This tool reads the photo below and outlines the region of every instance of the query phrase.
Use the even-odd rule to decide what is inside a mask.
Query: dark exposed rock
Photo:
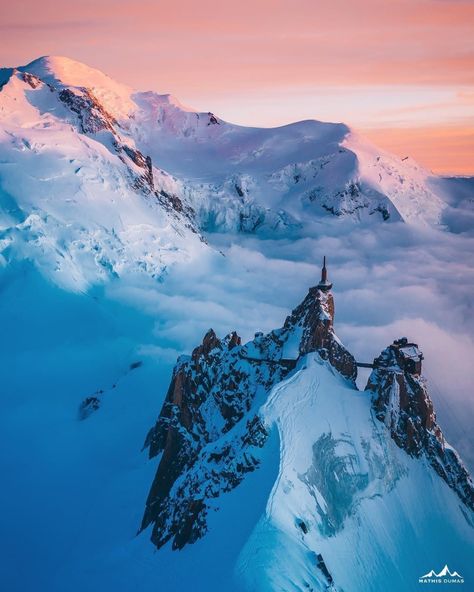
[[[357,376],[357,368],[355,359],[337,338],[334,332],[334,300],[331,292],[324,292],[315,287],[310,289],[308,295],[298,307],[294,309],[285,322],[284,329],[300,326],[302,332],[299,349],[301,355],[314,351],[318,351],[326,359],[344,376],[354,382]]]
[[[366,388],[372,392],[372,404],[376,417],[385,424],[390,431],[391,436],[398,446],[414,457],[425,456],[436,471],[458,495],[467,506],[474,510],[474,486],[468,472],[455,450],[448,445],[437,422],[432,401],[428,393],[425,379],[421,375],[421,361],[423,357],[416,344],[408,344],[406,338],[402,338],[384,350],[379,357],[374,360],[374,367]]]
[[[114,117],[109,113],[105,109],[88,88],[78,89],[64,88],[59,93],[59,99],[73,111],[78,116],[81,132],[94,134],[104,130],[108,130],[114,133],[114,126],[118,124]]]
[[[84,399],[79,407],[78,416],[79,420],[86,420],[89,416],[100,408],[100,399],[94,396],[90,396]]]
[[[333,579],[326,565],[322,555],[318,553],[316,557],[317,561],[317,567],[321,570],[329,584],[333,584]]]
[[[41,80],[37,77],[33,75],[26,72],[21,72],[21,77],[25,83],[26,82],[33,90],[37,88],[42,84]]]
[[[210,112],[208,113],[209,119],[208,125],[220,125],[220,123],[216,117],[213,113]]]
[[[178,361],[158,420],[146,437],[145,445],[151,458],[162,454],[147,501],[141,529],[153,524],[152,540],[158,548],[171,539],[173,548],[180,548],[187,543],[192,543],[206,532],[207,500],[217,497],[237,486],[248,472],[255,470],[259,464],[257,451],[266,443],[267,432],[259,416],[251,413],[251,407],[258,394],[268,393],[273,386],[285,378],[296,366],[299,358],[310,352],[318,351],[345,377],[354,382],[356,374],[355,360],[336,338],[333,329],[334,304],[331,293],[312,288],[305,299],[286,320],[283,327],[266,335],[257,334],[254,340],[245,345],[241,345],[241,339],[234,331],[221,340],[211,328],[189,357],[182,357]],[[296,348],[289,345],[296,341]]]
[[[122,148],[127,155],[138,167],[143,168],[148,168],[148,164],[146,159],[141,152],[126,145],[123,145]]]
[[[166,210],[185,217],[189,222],[188,227],[196,233],[196,228],[194,224],[196,213],[192,207],[175,194],[169,193],[162,189],[154,193],[160,203]]]
[[[205,334],[203,339],[202,344],[194,349],[192,353],[192,360],[198,360],[200,356],[208,356],[212,350],[216,349],[220,349],[222,346],[220,339],[217,336],[212,328]]]
[[[362,210],[367,208],[367,204],[359,204],[349,207],[342,207],[340,206],[328,205],[322,202],[321,207],[326,211],[337,217],[344,216],[348,214],[354,214]],[[343,195],[336,194],[340,197],[343,197]]]
[[[183,204],[181,200],[175,195],[169,193],[161,189],[158,196],[162,204],[166,207],[170,207],[178,212],[183,212]]]
[[[143,169],[143,173],[137,176],[134,176],[134,185],[135,189],[142,190],[144,193],[149,194],[154,192],[154,186],[153,169],[151,157],[147,156],[145,157],[138,149],[125,145],[116,144],[117,151],[120,153],[123,149],[123,151],[137,167]],[[126,161],[122,158],[124,162]]]
[[[297,526],[300,528],[303,533],[303,534],[307,534],[309,532],[308,528],[306,524],[303,520],[299,519],[297,519],[296,522]]]
[[[233,331],[224,338],[223,343],[230,349],[241,345],[241,337],[234,331]]]
[[[381,214],[384,221],[388,221],[390,218],[390,212],[389,212],[387,207],[380,204],[374,208],[370,213],[371,216],[375,213],[379,213]]]
[[[254,233],[260,227],[264,224],[265,220],[265,213],[261,211],[257,211],[249,210],[251,211],[240,212],[239,217],[239,231],[246,233]]]

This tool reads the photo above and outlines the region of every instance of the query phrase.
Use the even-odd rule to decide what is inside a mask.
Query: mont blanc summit
[[[227,123],[211,113],[200,113],[184,107],[170,95],[135,91],[90,67],[63,57],[45,57],[18,68],[5,68],[0,71],[0,172],[7,201],[3,209],[3,253],[11,249],[35,260],[55,259],[55,270],[45,270],[61,282],[82,287],[92,278],[145,270],[159,277],[179,256],[192,257],[197,248],[199,232],[241,232],[273,237],[305,235],[305,227],[322,218],[340,218],[381,225],[401,220],[411,224],[440,226],[448,207],[442,189],[430,181],[430,174],[414,162],[389,156],[361,139],[344,124],[304,121],[277,128],[248,128]],[[68,247],[64,246],[64,222],[68,227]]]

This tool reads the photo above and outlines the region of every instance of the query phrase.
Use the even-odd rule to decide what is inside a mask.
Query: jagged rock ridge
[[[423,356],[416,344],[408,343],[406,338],[401,338],[385,349],[374,361],[374,369],[368,381],[367,390],[372,392],[372,402],[376,417],[386,425],[390,432],[392,439],[411,456],[418,457],[425,456],[435,470],[458,495],[467,506],[474,510],[474,485],[468,472],[456,451],[448,444],[436,419],[433,403],[428,393],[426,381],[421,374],[421,364]]]
[[[159,548],[173,537],[173,548],[181,548],[184,544],[195,541],[206,532],[206,500],[219,495],[237,486],[248,472],[255,470],[259,463],[255,449],[263,446],[268,435],[259,415],[252,408],[256,400],[263,400],[274,385],[280,382],[296,368],[299,360],[310,352],[317,352],[354,385],[357,371],[355,360],[336,337],[333,329],[334,305],[332,294],[315,286],[286,320],[283,327],[266,335],[257,334],[254,340],[244,345],[237,334],[233,332],[221,341],[211,329],[190,357],[183,357],[177,362],[165,401],[156,425],[150,430],[145,443],[151,458],[162,454],[155,478],[151,487],[141,528],[145,528],[153,523],[152,540]]]
[[[316,352],[321,363],[325,363],[356,391],[357,362],[334,334],[334,301],[324,265],[321,281],[291,313],[281,328],[264,335],[259,333],[245,346],[235,332],[220,340],[211,328],[190,356],[184,356],[178,360],[166,398],[156,424],[150,431],[145,442],[150,458],[162,455],[147,500],[141,530],[153,525],[151,539],[158,548],[172,539],[172,548],[177,549],[195,542],[207,532],[208,501],[238,486],[247,474],[260,465],[258,449],[264,446],[268,437],[266,424],[261,414],[261,406],[274,386],[302,367],[307,354]],[[474,488],[470,477],[456,452],[447,444],[436,419],[421,371],[422,355],[417,346],[402,339],[394,342],[376,360],[366,390],[372,393],[372,404],[376,418],[385,423],[393,440],[412,457],[425,455],[431,465],[469,508],[474,509]],[[301,478],[315,498],[322,521],[321,532],[326,536],[332,536],[343,528],[344,522],[353,512],[351,499],[369,486],[368,474],[354,472],[354,466],[343,463],[335,449],[340,446],[356,451],[349,440],[335,441],[328,432],[313,444],[314,464]],[[323,493],[325,510],[314,489]],[[333,468],[327,473],[322,469],[327,465]],[[344,491],[344,505],[339,491]]]

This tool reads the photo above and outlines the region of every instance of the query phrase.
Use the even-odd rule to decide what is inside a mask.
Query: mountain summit
[[[324,264],[321,280],[289,315],[282,328],[257,336],[245,345],[235,332],[220,340],[211,329],[191,355],[179,358],[159,418],[144,442],[151,458],[159,457],[158,468],[147,499],[141,531],[152,525],[151,540],[160,549],[171,539],[173,550],[196,544],[212,530],[230,538],[235,520],[250,521],[249,512],[244,508],[263,486],[267,502],[262,518],[250,526],[253,532],[237,558],[238,578],[248,590],[285,590],[289,581],[297,590],[407,590],[399,562],[411,561],[416,540],[406,537],[413,527],[432,553],[440,552],[449,531],[456,530],[455,546],[473,538],[474,484],[456,452],[446,442],[436,418],[422,373],[420,349],[405,338],[397,340],[375,359],[366,392],[359,392],[355,384],[358,364],[334,333],[334,301]],[[398,563],[380,563],[380,549],[385,547],[388,524],[398,556]],[[277,475],[268,476],[269,450],[274,454],[275,429],[280,442]],[[263,471],[265,485],[250,481],[253,473]],[[239,516],[229,517],[228,504],[239,509]],[[423,513],[420,509],[418,492],[423,492]],[[347,555],[357,540],[357,549]]]
[[[170,95],[136,91],[85,65],[63,57],[42,57],[23,67],[0,69],[0,173],[7,200],[1,207],[3,256],[9,258],[14,254],[44,263],[60,251],[61,259],[53,269],[43,269],[53,280],[78,290],[108,275],[116,276],[152,268],[157,278],[178,258],[190,259],[202,249],[188,233],[236,232],[255,233],[264,236],[304,236],[308,227],[326,218],[348,220],[356,224],[384,224],[399,220],[418,225],[440,225],[447,206],[442,193],[429,182],[431,175],[409,159],[405,161],[384,153],[361,139],[344,124],[304,121],[276,128],[248,128],[227,123],[211,112],[198,112],[184,107]],[[122,249],[134,252],[133,260],[124,271]],[[63,223],[70,226],[69,247],[64,247]],[[144,250],[134,239],[140,233],[148,247]],[[84,254],[92,249],[97,255],[94,262]],[[165,245],[175,243],[178,250],[173,255]],[[161,240],[156,240],[153,228],[160,228]],[[48,240],[35,240],[33,236],[48,236]],[[89,244],[91,249],[77,247]]]

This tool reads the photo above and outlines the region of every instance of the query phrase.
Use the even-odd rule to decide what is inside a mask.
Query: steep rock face
[[[81,89],[65,88],[59,92],[59,99],[73,112],[77,115],[80,123],[80,131],[83,133],[89,133],[94,134],[104,130],[108,130],[114,133],[114,126],[118,125],[114,117],[109,113],[104,108],[89,89],[85,88]]]
[[[180,548],[187,543],[193,543],[206,532],[207,501],[237,486],[248,472],[253,471],[259,465],[258,450],[265,444],[267,433],[254,403],[264,399],[274,385],[280,382],[294,370],[300,358],[309,352],[316,351],[353,384],[356,376],[356,364],[354,359],[338,340],[333,331],[334,305],[332,295],[312,287],[306,298],[287,318],[283,327],[266,335],[256,334],[255,339],[244,345],[235,331],[221,340],[211,329],[189,357],[182,357],[176,365],[170,386],[158,420],[147,436],[145,444],[151,457],[162,455],[147,501],[141,529],[153,524],[152,540],[158,548],[173,538],[173,548]]]
[[[332,365],[345,377],[354,382],[357,375],[357,368],[354,356],[341,344],[334,331],[334,299],[331,292],[325,292],[313,286],[303,301],[291,314],[285,321],[284,329],[293,332],[297,331],[301,333],[301,339],[299,345],[300,356],[313,351],[318,351],[323,359],[328,359]]]
[[[30,74],[26,72],[25,72],[21,74],[23,81],[27,83],[32,89],[36,89],[37,88],[42,84],[41,80],[32,74]]]
[[[448,484],[468,507],[474,510],[474,486],[468,472],[457,453],[446,441],[437,420],[432,401],[428,393],[426,383],[421,374],[421,363],[423,356],[416,344],[407,343],[406,338],[402,338],[386,348],[374,362],[374,369],[368,381],[367,390],[372,391],[372,406],[378,419],[384,423],[390,431],[391,436],[398,446],[414,457],[425,456],[434,469]]]
[[[160,463],[148,497],[142,528],[154,523],[152,540],[159,547],[173,537],[173,548],[181,548],[185,543],[197,540],[206,530],[206,500],[234,487],[240,482],[244,474],[255,469],[258,463],[252,452],[252,448],[262,446],[266,438],[266,433],[258,417],[246,417],[256,396],[267,391],[290,371],[291,365],[271,360],[250,360],[240,342],[240,338],[234,333],[220,340],[211,329],[190,357],[180,359],[176,365],[166,399],[157,422],[148,435],[145,445],[149,447],[150,458],[162,452]],[[242,420],[242,429],[234,430],[225,443],[219,441],[222,435],[228,433]]]

